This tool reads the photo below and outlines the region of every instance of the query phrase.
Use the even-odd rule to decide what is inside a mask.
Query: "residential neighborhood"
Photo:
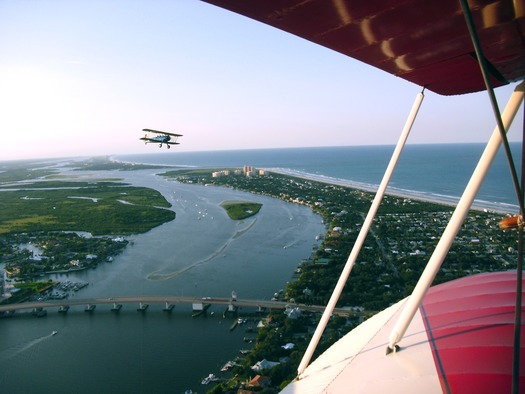
[[[409,295],[433,251],[453,211],[452,206],[402,196],[386,195],[383,200],[373,225],[337,306],[349,308],[348,318],[333,317],[316,351],[320,353],[366,318]],[[263,176],[247,177],[231,169],[228,176],[212,177],[211,172],[199,171],[171,171],[163,176],[174,177],[177,181],[229,187],[279,198],[290,203],[307,205],[320,215],[326,226],[326,234],[318,234],[322,242],[309,258],[298,263],[294,279],[289,282],[282,296],[286,300],[309,304],[326,305],[358,234],[374,195],[367,191],[268,172]],[[298,311],[291,306],[284,312],[271,312],[270,323],[259,330],[255,346],[240,366],[233,369],[237,376],[252,376],[252,366],[267,365],[258,373],[269,378],[271,383],[263,389],[250,387],[243,380],[237,393],[258,392],[273,393],[294,378],[297,366],[319,319],[318,315]],[[486,210],[471,210],[434,282],[436,284],[477,273],[513,269],[517,258],[517,237],[515,232],[500,230],[499,223],[505,214]],[[233,392],[234,383],[216,385],[209,393]],[[276,364],[285,357],[287,361]],[[268,362],[276,363],[268,367]]]

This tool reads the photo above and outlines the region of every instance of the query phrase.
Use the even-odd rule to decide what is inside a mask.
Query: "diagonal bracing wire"
[[[525,163],[524,165],[525,142],[522,135],[522,168],[521,187],[518,178],[516,169],[501,116],[495,96],[494,91],[487,74],[487,63],[483,53],[467,0],[460,0],[461,4],[469,31],[475,50],[487,91],[489,95],[493,110],[498,126],[505,151],[507,160],[511,174],[520,210],[520,218],[519,222],[523,223],[522,219],[525,212],[523,187],[525,178],[524,175]],[[521,224],[518,229],[518,250],[517,273],[515,314],[514,331],[513,370],[512,377],[512,393],[519,393],[520,362],[521,342],[521,308],[522,286],[523,237],[523,225]],[[525,122],[523,126],[525,131]]]

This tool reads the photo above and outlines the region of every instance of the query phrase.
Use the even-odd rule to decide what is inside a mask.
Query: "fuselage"
[[[165,143],[169,142],[171,139],[172,138],[168,135],[159,135],[152,138],[151,137],[152,142]]]

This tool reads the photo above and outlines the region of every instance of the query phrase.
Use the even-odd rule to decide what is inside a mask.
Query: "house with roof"
[[[269,377],[261,375],[258,374],[251,380],[247,383],[247,387],[269,387],[271,384],[271,380]]]

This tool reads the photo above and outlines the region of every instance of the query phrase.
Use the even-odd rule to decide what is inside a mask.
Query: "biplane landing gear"
[[[169,149],[172,147],[168,144],[167,147]]]
[[[163,143],[159,144],[159,148],[162,148],[162,144]]]

